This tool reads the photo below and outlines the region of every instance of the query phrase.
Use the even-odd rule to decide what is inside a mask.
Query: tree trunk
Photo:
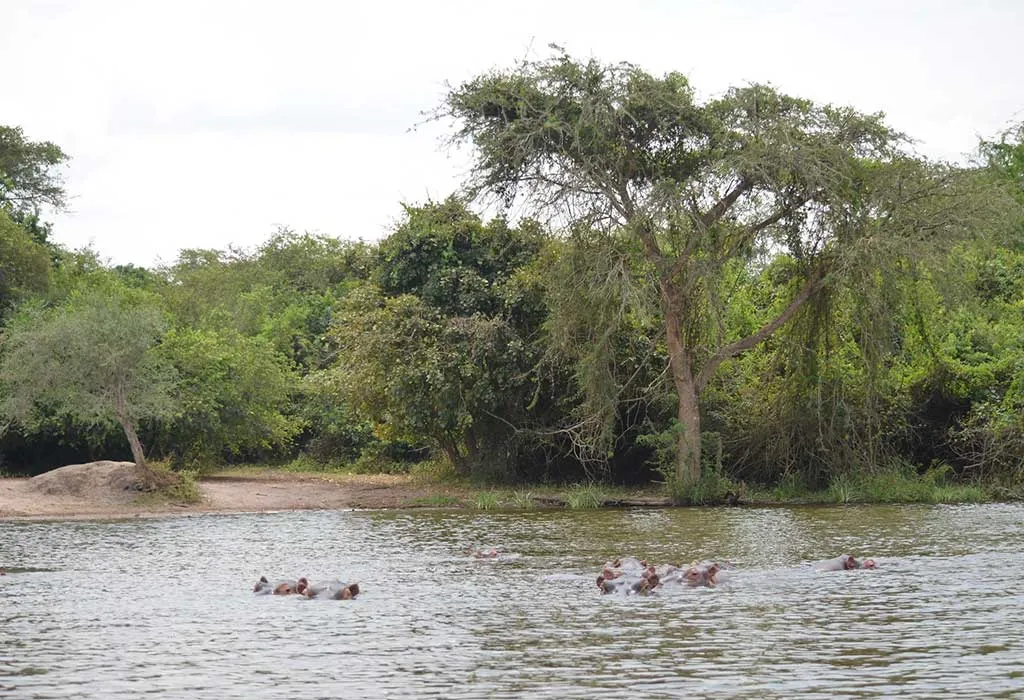
[[[162,476],[150,468],[146,462],[143,449],[134,426],[134,422],[128,414],[123,396],[123,391],[119,391],[116,398],[115,413],[129,443],[136,469],[141,480],[142,490],[151,491],[174,482],[176,477],[172,475]]]
[[[477,465],[479,460],[479,444],[476,437],[475,432],[472,428],[468,428],[465,433],[465,439],[467,458],[472,465]]]
[[[668,285],[662,285],[662,298],[666,329],[666,340],[671,374],[677,395],[679,432],[677,440],[676,479],[683,488],[693,485],[701,477],[701,432],[698,390],[692,370],[692,360],[684,342],[683,330],[681,322],[682,302]]]
[[[148,468],[145,459],[142,445],[138,437],[132,421],[128,417],[119,416],[119,421],[124,431],[129,443],[132,452],[133,460],[137,466],[143,469]]]
[[[438,443],[441,449],[452,465],[456,473],[461,476],[465,476],[468,472],[466,462],[460,452],[456,443],[447,436],[444,436],[438,439]]]

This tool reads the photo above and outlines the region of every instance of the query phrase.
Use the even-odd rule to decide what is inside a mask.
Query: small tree
[[[762,84],[733,89],[718,99],[699,102],[685,77],[675,72],[657,78],[631,65],[576,61],[562,54],[548,60],[522,63],[512,70],[489,72],[450,90],[437,116],[457,120],[456,143],[469,142],[476,150],[470,185],[471,195],[492,194],[507,204],[524,200],[531,214],[570,227],[588,227],[611,236],[628,235],[642,251],[643,263],[631,270],[640,284],[649,279],[658,294],[669,371],[677,400],[677,479],[685,486],[700,476],[701,428],[699,397],[722,363],[766,340],[828,286],[876,273],[922,244],[930,246],[963,230],[971,211],[957,191],[961,173],[955,169],[933,166],[906,154],[903,137],[886,126],[880,117],[790,97]],[[791,275],[778,286],[789,298],[774,316],[742,337],[728,336],[721,321],[726,308],[721,292],[724,275],[737,262],[753,264],[784,254],[794,261]]]
[[[85,423],[117,422],[123,429],[136,464],[150,488],[158,482],[157,475],[148,468],[136,428],[139,419],[170,415],[173,408],[174,371],[154,350],[165,329],[165,317],[148,295],[111,284],[74,293],[65,304],[54,309],[30,309],[18,314],[4,332],[0,346],[0,382],[3,388],[3,415],[30,426],[44,411],[66,413]]]

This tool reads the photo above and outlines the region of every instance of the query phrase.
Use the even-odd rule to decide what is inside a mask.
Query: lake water
[[[102,522],[0,522],[0,565],[14,570],[0,579],[0,696],[21,698],[271,698],[750,697],[1024,697],[1024,505],[735,509],[656,509],[498,513],[443,511],[335,511],[206,516]],[[715,589],[674,590],[648,597],[601,596],[593,581],[604,561],[628,553],[659,562],[719,558],[738,566],[732,581]],[[360,580],[363,592],[354,602],[252,595],[251,587],[262,573],[269,577]],[[878,571],[817,572],[807,563],[846,552],[878,559]],[[511,555],[497,561],[474,560],[463,553],[470,546],[500,547]]]

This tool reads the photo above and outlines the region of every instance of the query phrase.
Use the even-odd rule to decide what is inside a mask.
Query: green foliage
[[[443,454],[463,476],[482,469],[501,472],[513,451],[510,447],[535,387],[528,377],[537,352],[524,337],[519,322],[526,316],[504,306],[507,299],[523,300],[522,286],[516,285],[514,295],[505,295],[505,284],[514,278],[514,266],[530,258],[536,248],[536,233],[532,228],[511,230],[500,220],[484,226],[480,219],[453,200],[408,210],[407,220],[381,247],[381,262],[376,275],[379,284],[352,289],[337,307],[330,339],[338,350],[336,366],[311,379],[340,404],[353,409],[357,418],[373,425],[377,439],[425,444]]]
[[[313,458],[324,462],[356,460],[353,467],[356,471],[371,473],[377,471],[388,473],[407,470],[409,464],[403,461],[405,457],[399,444],[384,444],[374,436],[371,424],[361,420],[349,406],[338,400],[331,387],[320,382],[320,373],[314,373],[300,380],[295,393],[298,415],[305,427],[304,450]]]
[[[410,463],[408,456],[401,448],[401,443],[391,442],[386,442],[374,439],[368,442],[349,467],[350,472],[361,474],[397,474],[412,473],[413,468],[420,465],[416,463]],[[433,464],[423,465],[423,471],[419,472],[420,477],[434,468]]]
[[[441,458],[439,459],[428,459],[417,462],[408,468],[409,475],[418,481],[428,483],[453,483],[459,480],[459,477],[450,461]]]
[[[315,473],[319,474],[330,473],[347,473],[351,471],[346,464],[338,462],[329,462],[321,461],[304,454],[301,454],[294,458],[278,465],[274,465],[274,469],[278,471],[294,473]]]
[[[131,443],[139,419],[165,417],[175,409],[173,394],[175,372],[156,350],[167,323],[151,295],[110,284],[75,292],[64,305],[50,309],[27,308],[13,319],[4,332],[0,376],[4,391],[3,415],[30,429],[48,415],[65,413],[86,424],[121,423]]]
[[[183,250],[176,263],[161,272],[169,283],[164,292],[169,307],[179,322],[189,326],[215,330],[230,328],[245,336],[261,336],[272,344],[277,351],[291,358],[303,373],[327,366],[334,351],[327,336],[335,303],[354,284],[368,276],[372,261],[372,252],[365,244],[339,241],[330,237],[296,233],[283,228],[265,244],[253,252],[232,249],[226,252],[211,250]]]
[[[476,313],[493,314],[503,310],[502,287],[513,273],[535,257],[540,249],[543,239],[537,226],[527,223],[513,231],[503,219],[495,219],[486,225],[457,199],[450,198],[444,202],[406,208],[406,221],[381,243],[374,278],[383,293],[389,296],[412,294],[448,316],[469,315]]]
[[[980,145],[980,153],[987,166],[998,180],[1008,185],[1019,200],[1024,203],[1024,121],[1004,131],[998,136],[998,140],[990,141],[983,140]]]
[[[48,249],[34,240],[22,227],[16,224],[4,210],[0,207],[0,318],[6,315],[15,304],[32,294],[44,294],[48,290],[50,282],[50,262]]]
[[[49,234],[49,226],[40,220],[40,211],[44,206],[59,210],[64,207],[66,197],[61,176],[56,169],[68,160],[68,156],[56,145],[50,142],[33,142],[26,139],[21,127],[0,126],[0,213],[5,214],[24,228],[36,243],[44,244]]]
[[[635,249],[627,238],[602,236],[581,228],[560,244],[552,245],[543,263],[550,314],[544,327],[548,335],[547,365],[555,371],[564,371],[576,391],[562,396],[558,406],[564,411],[565,431],[571,436],[575,455],[590,466],[592,477],[603,472],[614,453],[615,445],[649,416],[664,413],[670,390],[663,371],[666,359],[658,340],[660,332],[656,296]],[[674,461],[676,448],[674,444],[668,447]]]
[[[178,390],[178,409],[166,426],[167,437],[178,460],[185,463],[215,461],[222,458],[259,455],[265,457],[285,453],[302,425],[290,412],[289,394],[295,387],[296,378],[287,360],[276,352],[265,339],[257,337],[245,337],[229,329],[220,332],[192,329],[174,329],[166,334],[160,349],[165,360],[175,368],[180,379]]]

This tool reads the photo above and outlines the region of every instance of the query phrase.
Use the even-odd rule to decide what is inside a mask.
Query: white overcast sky
[[[441,98],[446,80],[454,83],[525,56],[544,57],[553,41],[577,56],[631,61],[656,74],[675,69],[688,75],[700,94],[711,97],[736,84],[767,81],[790,94],[887,113],[890,124],[918,139],[917,151],[934,158],[960,160],[977,142],[1024,118],[1024,82],[1021,78],[1024,0],[738,0],[442,2],[350,2],[187,0],[0,0],[0,124],[21,126],[31,140],[53,140],[73,157],[65,175],[72,208],[55,218],[55,240],[74,248],[90,245],[107,261],[148,266],[174,260],[182,248],[252,247],[265,241],[279,225],[353,239],[376,240],[387,234],[401,215],[400,203],[443,198],[457,187],[467,156],[442,151],[437,124],[410,131]]]

